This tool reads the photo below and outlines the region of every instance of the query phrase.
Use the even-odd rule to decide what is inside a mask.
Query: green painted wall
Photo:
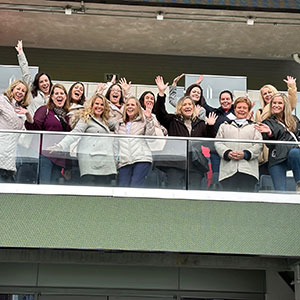
[[[97,249],[185,252],[198,253],[274,255],[278,256],[300,256],[300,205],[286,204],[234,202],[212,201],[170,200],[138,198],[133,199],[127,198],[99,197],[0,194],[0,247]]]
[[[42,49],[29,48],[25,49],[28,60],[31,65],[39,66],[42,71],[50,74],[52,78],[57,80],[84,81],[104,81],[104,73],[117,73],[122,77],[124,76],[136,84],[154,84],[154,79],[156,75],[163,75],[167,81],[172,82],[173,78],[181,73],[223,75],[248,76],[248,89],[258,89],[263,85],[267,83],[272,84],[281,90],[285,90],[286,86],[282,79],[289,75],[300,78],[300,65],[292,61],[242,59],[220,58],[191,57],[181,56],[154,55],[140,54],[98,52],[58,50]],[[17,65],[16,51],[13,46],[11,47],[0,47],[0,64]]]

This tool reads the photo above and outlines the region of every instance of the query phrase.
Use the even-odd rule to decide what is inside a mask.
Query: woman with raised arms
[[[176,114],[170,114],[166,111],[165,104],[166,97],[165,92],[168,84],[165,84],[163,79],[161,76],[157,76],[155,80],[159,91],[155,108],[155,113],[159,122],[168,130],[169,136],[196,137],[215,137],[216,132],[214,126],[218,116],[211,112],[205,121],[199,118],[194,100],[189,96],[185,96],[178,101],[176,105]],[[161,168],[164,168],[167,175],[167,186],[173,188],[183,188],[185,185],[186,164],[187,154],[185,151],[186,147],[181,147],[183,144],[180,140],[175,146],[174,141],[168,141],[164,151],[168,150],[172,153],[169,159],[166,159],[165,162],[161,162]],[[205,173],[202,168],[202,170],[191,161],[189,161],[189,179],[188,186],[192,189],[197,189],[201,188],[201,181]],[[201,145],[198,143],[197,147],[192,147],[194,143],[189,143],[191,150],[189,157],[193,156],[193,152],[199,156],[203,156],[201,149]],[[171,157],[178,155],[178,162],[175,157],[172,161]],[[183,148],[183,153],[178,149]]]
[[[145,179],[151,167],[152,159],[152,155],[151,150],[146,139],[142,138],[118,138],[118,167],[119,171],[118,178],[118,182],[119,186],[137,187],[141,187],[144,185]],[[144,111],[142,109],[139,100],[134,97],[129,97],[124,104],[123,117],[117,124],[115,130],[115,134],[138,135],[144,135],[155,136],[155,126],[152,114],[153,103],[148,102]]]

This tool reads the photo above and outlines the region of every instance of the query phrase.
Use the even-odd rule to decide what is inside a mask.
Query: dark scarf
[[[63,108],[58,107],[54,107],[53,110],[55,114],[56,114],[60,121],[64,131],[66,131],[67,125],[68,123],[66,119],[67,113]]]

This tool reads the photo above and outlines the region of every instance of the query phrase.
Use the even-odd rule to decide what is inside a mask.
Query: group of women
[[[300,128],[299,120],[291,114],[296,105],[296,80],[288,75],[286,82],[288,86],[289,96],[279,94],[273,86],[267,85],[261,89],[262,105],[256,114],[255,119],[251,116],[252,102],[246,97],[240,97],[234,101],[232,93],[227,90],[220,92],[220,107],[214,109],[205,101],[201,85],[202,77],[194,84],[187,88],[185,96],[176,102],[176,91],[174,87],[182,75],[174,79],[169,98],[170,103],[176,106],[175,114],[167,113],[165,106],[167,85],[161,76],[156,76],[155,81],[158,89],[157,102],[154,93],[147,91],[138,99],[129,95],[131,83],[122,78],[119,83],[100,84],[97,93],[87,100],[83,83],[75,82],[67,92],[62,84],[53,84],[49,75],[45,73],[38,73],[32,82],[21,40],[16,48],[24,80],[12,83],[0,98],[0,129],[16,130],[20,129],[62,132],[73,131],[72,135],[44,135],[41,143],[39,167],[39,183],[58,183],[62,175],[67,179],[78,177],[83,184],[111,186],[116,178],[119,186],[127,186],[136,187],[143,186],[147,175],[154,166],[165,173],[167,186],[171,188],[183,187],[186,181],[190,189],[201,189],[201,182],[207,170],[207,161],[202,152],[202,145],[193,141],[182,148],[182,156],[177,144],[170,138],[158,147],[153,140],[128,136],[133,135],[188,137],[217,137],[218,141],[209,145],[213,172],[217,174],[224,190],[254,191],[259,175],[259,160],[266,173],[270,172],[276,190],[285,190],[286,171],[292,168],[298,191],[300,187],[300,149],[295,143],[291,145],[270,143],[262,152],[263,144],[255,142],[261,140],[299,141]],[[16,171],[16,153],[18,136],[10,133],[1,133],[0,145],[2,149],[0,157],[0,181],[13,182]],[[222,141],[222,139],[245,139],[253,142],[241,143]],[[76,160],[70,158],[71,147],[76,154]],[[113,132],[119,135],[117,139],[106,134]],[[153,153],[161,158],[153,163]]]
[[[212,111],[218,116],[214,126],[217,132],[216,138],[221,139],[268,140],[292,142],[290,145],[277,143],[267,143],[265,147],[262,142],[256,143],[217,142],[210,146],[210,157],[212,165],[212,171],[217,175],[223,190],[248,191],[254,191],[258,180],[261,175],[270,174],[272,179],[275,190],[286,190],[286,171],[292,170],[296,184],[296,189],[300,192],[300,148],[297,144],[300,140],[299,119],[291,113],[296,108],[297,96],[296,79],[289,75],[285,80],[288,90],[288,96],[279,93],[273,85],[264,85],[260,90],[261,106],[257,111],[254,118],[251,112],[253,105],[247,97],[240,97],[234,101],[232,93],[226,89],[219,94],[220,107],[216,108],[211,107],[205,100],[200,85],[204,76],[200,76],[196,83],[187,88],[185,95],[190,95],[198,107],[199,119],[204,108],[206,117]],[[184,74],[174,78],[171,90],[170,104],[174,104],[176,97],[176,85],[178,81]]]

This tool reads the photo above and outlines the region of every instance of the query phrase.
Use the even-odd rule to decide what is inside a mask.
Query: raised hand
[[[126,78],[121,78],[119,81],[119,83],[121,86],[124,93],[125,94],[129,94],[129,91],[131,87],[131,81],[127,83],[127,82]]]
[[[296,83],[296,78],[295,78],[291,76],[287,76],[287,78],[282,80],[286,83],[287,83],[287,85]]]
[[[96,93],[101,94],[102,95],[106,88],[106,84],[105,84],[101,82],[99,83],[98,84]]]
[[[23,53],[23,49],[22,40],[18,40],[17,45],[15,48],[19,55]]]
[[[144,113],[146,117],[146,118],[151,119],[152,117],[152,111],[154,103],[150,102],[146,102],[145,105],[145,109]]]
[[[253,109],[255,105],[255,101],[251,102],[251,108],[248,114],[246,119],[249,120],[254,120],[254,112],[251,110]]]
[[[252,111],[250,111],[247,116],[247,120],[252,120],[254,116],[254,112]]]
[[[159,95],[162,96],[164,96],[165,91],[169,84],[170,83],[166,83],[165,85],[163,78],[163,77],[158,75],[155,79],[156,84],[159,91]]]
[[[33,122],[34,124],[34,121],[29,111],[25,108],[18,106],[19,107],[15,107],[15,112],[19,115],[25,115],[27,121],[32,124]]]
[[[200,85],[203,80],[203,75],[200,75],[196,81],[195,84]]]
[[[110,82],[113,84],[117,83],[116,82],[116,76],[114,73],[113,75]]]
[[[22,107],[18,106],[19,107],[15,107],[15,112],[18,114],[23,114],[24,115],[28,113],[28,110]]]
[[[201,107],[198,103],[195,107],[195,110],[196,116],[199,116],[200,111]]]
[[[185,76],[185,73],[182,73],[182,74],[174,78],[173,81],[172,86],[177,86],[178,81],[183,77]]]
[[[205,120],[208,125],[214,125],[218,117],[216,114],[217,113],[211,112],[210,114],[209,112],[208,118],[207,116]]]

